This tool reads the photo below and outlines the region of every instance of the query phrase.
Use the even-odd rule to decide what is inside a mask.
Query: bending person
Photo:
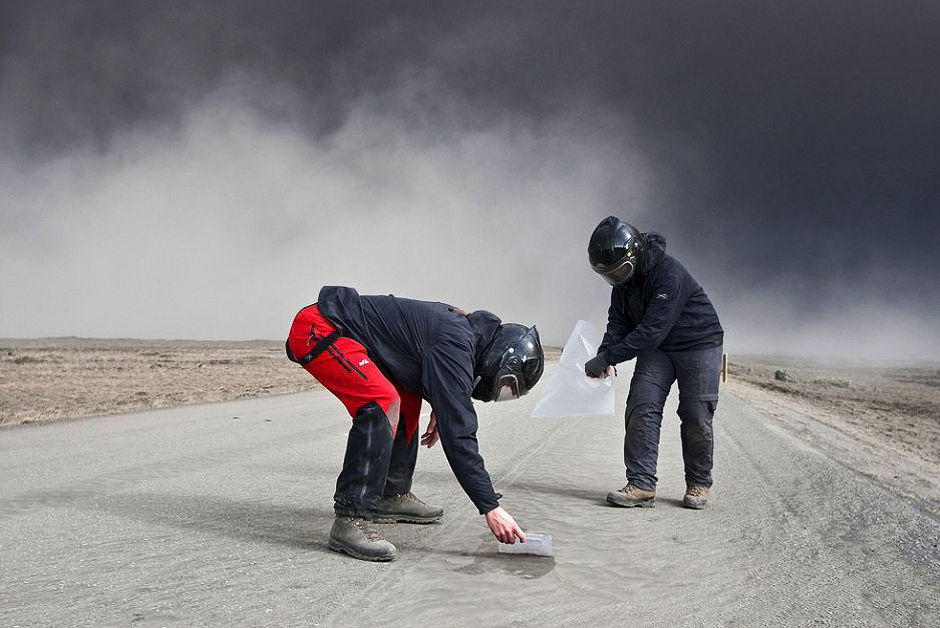
[[[429,425],[420,442],[430,448],[439,440],[455,476],[499,542],[511,543],[526,536],[510,514],[501,507],[476,442],[477,420],[472,400],[499,401],[521,397],[533,387],[543,372],[544,358],[536,328],[501,321],[497,316],[484,310],[468,313],[447,304],[406,299],[389,295],[366,296],[349,287],[322,287],[317,303],[304,308],[295,317],[286,345],[288,357],[302,366],[343,403],[352,418],[343,467],[337,481],[334,499],[335,519],[329,539],[330,548],[364,560],[385,561],[396,559],[398,550],[369,523],[374,522],[430,523],[440,519],[444,511],[425,504],[410,493],[418,446],[416,434],[422,398],[433,407]]]

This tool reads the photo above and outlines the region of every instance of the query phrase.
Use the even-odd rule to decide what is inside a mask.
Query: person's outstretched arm
[[[432,349],[425,359],[423,378],[435,419],[436,431],[449,464],[458,482],[481,514],[486,516],[487,525],[496,538],[505,543],[512,543],[517,538],[525,540],[524,533],[510,514],[501,507],[479,451],[476,435],[478,424],[471,396],[473,371],[469,351],[443,344]]]

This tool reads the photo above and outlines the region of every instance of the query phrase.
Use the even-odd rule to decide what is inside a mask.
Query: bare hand
[[[526,539],[525,534],[510,514],[501,507],[498,507],[485,514],[486,521],[490,530],[497,539],[502,543],[509,544],[513,544],[518,537],[524,543]]]
[[[427,429],[420,439],[420,444],[429,448],[438,442],[439,438],[435,413],[432,411],[430,416],[430,420]]]

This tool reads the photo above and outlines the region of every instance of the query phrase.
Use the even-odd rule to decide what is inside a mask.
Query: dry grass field
[[[790,357],[756,356],[733,357],[729,369],[733,390],[751,398],[755,389],[770,393],[778,404],[788,405],[871,438],[893,445],[906,452],[940,464],[940,365],[835,364]]]
[[[177,341],[114,339],[47,338],[24,340],[0,339],[0,426],[118,413],[302,391],[317,385],[314,379],[286,359],[282,343],[271,341]]]

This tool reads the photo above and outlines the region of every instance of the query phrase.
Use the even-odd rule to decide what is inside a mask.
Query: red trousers
[[[400,419],[404,422],[409,443],[417,430],[422,401],[420,396],[402,389],[387,379],[368,355],[367,348],[351,338],[341,336],[303,367],[319,382],[342,402],[351,416],[355,418],[360,409],[369,402],[375,402],[386,412],[394,436]],[[294,319],[288,338],[288,345],[293,355],[298,359],[310,352],[320,339],[337,330],[332,322],[321,313],[317,305],[313,304],[301,310]]]

